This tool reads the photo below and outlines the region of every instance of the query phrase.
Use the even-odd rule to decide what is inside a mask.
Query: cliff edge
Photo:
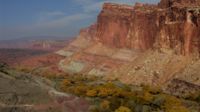
[[[118,79],[123,82],[133,84],[141,84],[162,85],[167,84],[167,82],[176,78],[198,85],[200,85],[200,70],[199,72],[200,63],[199,59],[200,49],[200,0],[161,0],[161,2],[156,5],[137,3],[133,6],[129,5],[122,5],[111,3],[105,3],[100,13],[97,18],[97,22],[89,27],[81,30],[77,38],[66,47],[56,53],[65,57],[65,59],[61,60],[59,64],[60,69],[71,74],[80,74],[93,75],[101,77],[106,77],[107,80]]]
[[[188,55],[191,53],[199,53],[200,49],[200,32],[199,34],[200,28],[200,7],[199,0],[163,0],[157,5],[151,5],[138,3],[137,2],[135,6],[121,5],[109,3],[105,3],[101,12],[98,17],[97,23],[96,38],[101,42],[106,45],[113,47],[134,49],[145,50],[153,48],[164,49],[162,50],[172,49],[179,54]]]

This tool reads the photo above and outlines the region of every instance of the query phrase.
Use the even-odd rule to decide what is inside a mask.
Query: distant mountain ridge
[[[73,40],[73,38],[68,38],[63,37],[57,38],[53,36],[49,37],[51,36],[41,36],[43,37],[37,36],[39,37],[25,37],[17,39],[7,40],[0,40],[0,48],[13,48],[30,49],[44,49],[42,50],[49,49],[58,49],[63,47]]]
[[[29,36],[25,37],[21,37],[13,40],[66,40],[74,38],[72,37],[58,36]]]

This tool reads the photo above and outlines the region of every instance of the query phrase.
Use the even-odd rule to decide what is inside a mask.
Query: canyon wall
[[[200,5],[197,5],[198,1],[193,4],[189,2],[179,2],[185,0],[176,0],[178,1],[170,5],[168,1],[173,1],[171,0],[163,0],[157,5],[153,5],[137,3],[133,6],[115,4],[111,3],[105,3],[102,10],[99,15],[96,23],[87,28],[82,29],[79,36],[65,48],[56,53],[66,58],[59,62],[59,69],[70,74],[84,74],[104,77],[109,80],[113,80],[118,79],[125,83],[140,85],[141,84],[162,85],[171,80],[177,77],[183,80],[189,81],[189,82],[200,85],[199,74],[200,61],[196,61],[200,58],[193,59],[193,56],[182,56],[185,55],[191,55],[195,54],[199,55],[200,49]]]
[[[97,32],[96,36],[99,41],[107,45],[117,47],[126,47],[127,45],[127,36],[130,29],[131,15],[132,15],[133,7],[131,6],[127,6],[123,5],[123,6],[117,4],[105,3],[101,12],[98,17],[97,24]]]
[[[192,6],[199,5],[200,5],[200,0],[161,0],[161,2],[157,5],[162,8],[167,8],[172,6],[173,5],[186,5],[190,6],[194,5]]]
[[[153,47],[153,43],[155,43],[155,36],[157,32],[158,28],[156,24],[157,16],[157,14],[155,8],[156,6],[147,5],[143,4],[136,4],[134,8],[134,10],[131,17],[131,21],[130,24],[131,24],[128,36],[128,48],[131,48],[141,50],[146,50]]]
[[[179,54],[188,55],[192,52],[193,53],[199,53],[200,49],[200,5],[200,0],[163,0],[157,5],[151,5],[138,3],[137,2],[135,6],[121,5],[109,3],[105,3],[102,10],[99,15],[97,20],[96,31],[96,35],[94,36],[96,40],[104,44],[111,47],[124,48],[135,49],[143,51],[149,49],[158,49],[164,51],[173,50],[173,52]]]
[[[158,34],[156,38],[157,39],[156,43],[158,44],[157,48],[172,49],[176,52],[175,53],[187,55],[194,53],[198,54],[199,53],[200,45],[199,40],[200,42],[200,37],[199,33],[200,29],[198,21],[200,12],[200,8],[199,1],[193,2],[196,0],[176,0],[178,1],[171,0],[167,0],[173,3],[168,4],[164,4],[164,0],[160,2],[158,6],[169,6],[166,8],[161,8],[162,10],[158,12],[158,17],[159,25],[158,23],[159,30]]]

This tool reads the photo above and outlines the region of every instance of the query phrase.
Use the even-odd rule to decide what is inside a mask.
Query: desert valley
[[[200,112],[200,0],[162,0],[157,4],[134,3],[136,5],[130,5],[111,3],[104,3],[95,23],[91,23],[89,27],[81,29],[79,35],[72,39],[60,40],[36,40],[15,42],[8,44],[0,43],[0,112]]]

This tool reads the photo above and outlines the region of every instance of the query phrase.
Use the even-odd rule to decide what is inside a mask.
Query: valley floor
[[[107,81],[97,77],[88,77],[81,75],[73,75],[57,76],[49,80],[43,77],[33,75],[29,73],[20,72],[10,68],[4,64],[1,64],[0,71],[0,111],[5,112],[70,112],[162,112],[199,112],[200,108],[200,96],[199,91],[187,97],[177,97],[168,93],[160,88],[153,87],[146,85],[137,86],[124,84],[117,80],[113,81]]]

